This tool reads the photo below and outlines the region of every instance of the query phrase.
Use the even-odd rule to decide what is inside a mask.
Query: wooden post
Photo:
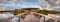
[[[18,22],[20,22],[20,17],[18,15]]]

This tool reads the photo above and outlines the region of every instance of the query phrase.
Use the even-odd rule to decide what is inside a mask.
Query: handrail
[[[26,13],[22,13],[18,15],[14,15],[16,16],[20,16],[25,14]]]
[[[59,19],[49,16],[38,13],[35,12],[35,14],[36,14],[49,18],[56,20],[54,21],[57,22],[58,19],[59,21]]]
[[[55,19],[58,19],[53,17],[53,18],[51,16],[43,15],[45,14],[35,13],[36,14],[49,18]]]
[[[20,22],[20,18],[22,14],[23,15],[26,13],[22,13],[18,15],[15,15],[15,17],[18,17],[18,22]]]
[[[22,13],[18,15],[16,15],[19,19],[18,18],[18,22],[20,22],[20,16],[25,14],[26,13]],[[33,13],[33,12],[32,11],[32,13]],[[45,18],[44,17],[44,19],[45,19]],[[44,22],[45,22],[45,21],[44,20]]]
[[[49,16],[42,14],[34,12],[33,13],[40,15],[44,17],[44,22],[46,21],[45,17],[50,18],[55,20],[55,22],[57,22],[58,19],[59,21],[59,19]],[[22,13],[18,15],[16,15],[14,16],[19,18],[19,22],[20,22],[20,16],[25,14],[26,13]]]

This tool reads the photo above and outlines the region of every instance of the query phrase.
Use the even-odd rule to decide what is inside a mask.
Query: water
[[[12,12],[3,12],[5,13],[0,13],[0,20],[1,22],[5,21],[10,22],[18,22],[18,17],[11,17],[15,15],[10,13]]]
[[[3,12],[5,13],[0,13],[0,19],[8,18],[9,17],[14,16],[14,15],[10,13],[12,12]]]
[[[60,18],[60,14],[48,14],[48,15],[56,18]]]

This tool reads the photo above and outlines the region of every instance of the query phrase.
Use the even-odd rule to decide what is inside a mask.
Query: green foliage
[[[16,15],[24,12],[21,10],[15,10],[14,13]]]
[[[38,11],[38,13],[45,14],[60,14],[60,11],[51,11],[45,10],[42,10]]]

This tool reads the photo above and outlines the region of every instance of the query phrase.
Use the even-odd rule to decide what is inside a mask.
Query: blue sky
[[[6,9],[15,9],[22,8],[30,6],[41,6],[41,2],[38,0],[16,0],[15,4],[13,1],[14,0],[9,0],[3,5],[6,6]],[[59,6],[55,7],[59,10],[60,10],[59,8],[60,8]],[[55,8],[54,6],[53,11]],[[43,6],[42,8],[44,8]]]
[[[7,0],[7,2],[3,5],[7,8],[5,9],[13,9],[11,10],[22,8],[30,6],[39,6],[39,0],[16,0],[15,4],[13,1],[14,0]]]
[[[39,1],[37,0],[17,0],[16,3],[12,2],[13,1],[9,1],[3,6],[12,6],[10,7],[14,6],[12,7],[18,7],[16,8],[21,7],[33,6],[38,6],[39,5]]]

